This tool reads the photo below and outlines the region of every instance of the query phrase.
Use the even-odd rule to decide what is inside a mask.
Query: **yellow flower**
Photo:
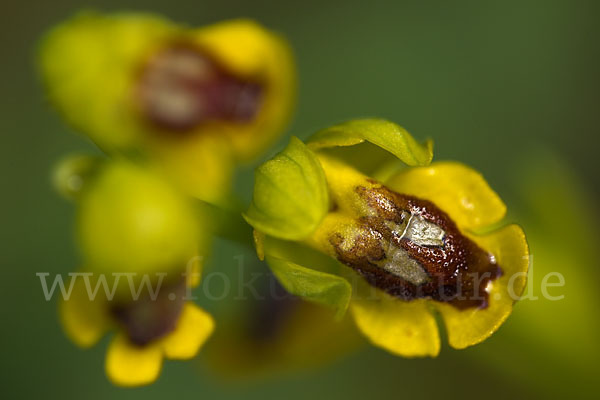
[[[118,331],[108,347],[105,364],[106,374],[114,384],[122,386],[135,386],[153,383],[159,376],[163,358],[174,359],[189,359],[194,357],[215,328],[213,318],[206,312],[189,301],[172,300],[172,292],[161,294],[169,288],[164,286],[155,301],[143,298],[130,302],[108,301],[101,292],[91,301],[83,278],[77,275],[69,299],[61,300],[59,308],[61,323],[67,335],[74,343],[83,348],[91,347],[99,341],[101,337],[111,330]],[[90,279],[91,287],[96,287],[96,281]]]
[[[256,297],[248,299],[232,312],[230,318],[223,322],[219,321],[219,327],[214,338],[204,351],[210,367],[227,378],[240,379],[259,379],[322,366],[332,362],[362,346],[364,342],[354,326],[349,316],[340,321],[333,321],[330,309],[321,305],[306,301],[285,291],[272,275],[268,274],[268,285],[259,286]]]
[[[375,345],[402,356],[437,356],[440,348],[440,339],[434,315],[438,312],[445,325],[450,346],[460,349],[481,342],[497,330],[512,311],[512,306],[523,290],[528,266],[528,249],[524,234],[516,224],[493,230],[505,214],[505,206],[477,171],[456,162],[439,162],[429,165],[432,157],[432,142],[419,144],[401,127],[383,120],[356,120],[321,131],[309,139],[306,145],[294,138],[286,149],[257,169],[253,202],[244,217],[256,230],[258,254],[265,258],[284,287],[292,293],[335,308],[341,317],[348,307],[359,330]],[[399,168],[400,161],[413,168]]]
[[[117,334],[109,346],[106,361],[107,376],[117,385],[130,386],[150,383],[158,377],[164,357],[175,359],[192,358],[212,332],[214,325],[212,317],[188,300],[190,289],[198,284],[201,259],[208,247],[209,237],[200,233],[206,218],[193,209],[186,199],[156,171],[122,160],[104,161],[92,158],[76,157],[64,162],[57,170],[56,182],[62,190],[78,201],[77,221],[79,242],[82,252],[84,269],[72,276],[68,287],[72,287],[70,296],[62,299],[59,309],[62,325],[69,338],[81,347],[90,347],[110,330],[116,330]]]
[[[151,14],[126,14],[104,15],[93,13],[82,13],[54,28],[44,39],[40,51],[40,69],[51,101],[71,124],[108,152],[142,152],[158,163],[189,193],[204,200],[219,202],[228,191],[234,166],[237,161],[247,161],[257,156],[278,137],[289,119],[295,96],[295,73],[291,53],[286,42],[280,37],[250,20],[234,20],[200,28],[187,28]]]
[[[507,167],[519,208],[510,210],[527,229],[527,238],[534,255],[522,304],[502,329],[502,334],[483,348],[474,349],[467,354],[480,362],[493,359],[494,369],[513,381],[526,385],[545,397],[584,397],[588,393],[594,393],[597,385],[597,361],[600,356],[600,344],[597,339],[600,328],[600,318],[589,318],[598,314],[597,308],[600,298],[595,288],[598,275],[597,246],[600,236],[597,224],[591,223],[597,214],[597,206],[589,192],[590,187],[559,155],[541,146],[535,151],[528,150],[526,154],[515,155]]]

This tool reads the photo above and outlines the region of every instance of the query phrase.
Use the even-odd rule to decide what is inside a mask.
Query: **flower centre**
[[[367,203],[368,214],[357,218],[357,228],[352,235],[332,234],[330,239],[339,260],[359,273],[370,284],[394,296],[407,301],[419,298],[427,298],[449,303],[458,308],[480,307],[485,308],[488,303],[487,284],[502,274],[493,256],[480,248],[471,240],[463,235],[449,216],[429,201],[396,193],[381,185],[370,188],[357,187],[356,192]]]
[[[154,294],[147,293],[136,300],[123,304],[114,305],[111,309],[111,314],[124,330],[133,344],[143,346],[173,331],[183,308],[186,288],[184,278],[179,281],[157,288]]]
[[[138,84],[137,91],[143,115],[152,123],[158,127],[173,132],[187,132],[203,123],[211,121],[225,121],[235,123],[247,123],[255,117],[261,106],[264,89],[259,83],[241,79],[230,73],[209,56],[193,46],[184,44],[177,44],[166,48],[154,55],[143,68]]]

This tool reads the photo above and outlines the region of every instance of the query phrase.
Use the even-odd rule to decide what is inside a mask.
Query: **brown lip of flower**
[[[182,312],[185,303],[186,285],[185,279],[180,279],[174,282],[171,282],[159,288],[156,297],[151,297],[148,293],[138,299],[129,302],[116,304],[110,308],[110,313],[121,326],[126,333],[132,344],[142,347],[166,335],[174,330]]]
[[[376,186],[369,188],[360,185],[354,189],[368,206],[369,214],[357,218],[358,233],[352,238],[343,237],[341,233],[333,232],[329,239],[336,253],[338,260],[356,271],[371,285],[405,301],[423,298],[448,303],[459,309],[474,308],[487,308],[488,302],[487,284],[502,275],[502,271],[492,255],[484,251],[471,240],[462,234],[449,216],[430,201],[397,193],[373,181],[369,181]]]
[[[184,134],[204,123],[215,121],[235,123],[249,123],[256,117],[262,106],[265,93],[265,85],[257,80],[253,80],[236,76],[229,71],[207,52],[189,43],[177,42],[163,48],[147,61],[139,73],[136,94],[142,113],[150,123],[163,130],[180,134]]]

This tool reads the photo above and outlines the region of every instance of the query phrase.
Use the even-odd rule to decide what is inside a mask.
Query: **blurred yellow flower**
[[[250,20],[232,20],[201,28],[187,28],[152,14],[124,14],[104,15],[89,12],[80,14],[52,29],[42,42],[39,62],[42,76],[51,101],[71,124],[108,152],[144,153],[163,167],[189,194],[211,202],[222,201],[229,188],[235,162],[251,160],[265,150],[283,130],[291,114],[295,96],[295,73],[291,52],[285,40]]]
[[[597,260],[597,244],[600,237],[597,224],[598,214],[597,204],[589,192],[590,185],[577,174],[562,157],[546,148],[541,142],[536,151],[514,156],[508,166],[515,199],[511,212],[526,228],[532,256],[527,286],[517,311],[502,328],[502,333],[481,347],[466,352],[467,356],[477,357],[477,364],[493,359],[488,367],[503,375],[502,379],[527,385],[542,396],[558,398],[575,397],[580,398],[596,392],[598,376],[597,363],[600,352],[600,344],[597,339],[600,328],[597,307],[599,297],[595,287],[600,275]]]
[[[61,301],[59,308],[62,326],[70,339],[79,346],[85,348],[91,347],[110,330],[116,330],[117,334],[112,340],[107,351],[105,367],[107,375],[114,384],[122,386],[137,386],[154,382],[159,376],[163,358],[176,359],[192,359],[211,334],[214,328],[213,317],[190,301],[181,301],[182,291],[171,285],[172,292],[163,294],[169,287],[162,287],[157,297],[153,299],[143,297],[134,301],[124,302],[114,299],[109,301],[100,290],[94,299],[90,299],[85,280],[81,276],[76,276],[70,298]],[[97,288],[97,281],[89,279],[90,285]],[[173,300],[173,293],[178,297]]]
[[[254,297],[247,299],[223,322],[219,321],[219,328],[205,351],[209,366],[225,377],[239,380],[267,378],[306,369],[319,367],[331,363],[365,344],[349,316],[339,321],[334,321],[330,309],[321,305],[312,303],[290,294],[270,275],[269,285],[263,285],[257,293],[260,298]]]
[[[435,356],[439,353],[440,341],[434,314],[439,313],[444,322],[450,346],[461,349],[485,340],[504,322],[525,285],[528,262],[528,247],[522,230],[515,224],[491,230],[504,217],[505,205],[476,171],[456,162],[440,162],[429,165],[432,157],[432,142],[419,144],[401,127],[383,120],[355,120],[321,131],[309,139],[306,146],[294,137],[287,148],[257,169],[253,202],[244,217],[256,230],[258,256],[264,256],[283,286],[292,293],[337,309],[339,317],[349,308],[359,330],[374,344],[400,356]],[[361,148],[357,151],[344,152],[348,146]],[[399,161],[414,168],[398,168]]]
[[[210,240],[203,230],[206,218],[191,207],[187,200],[156,171],[124,160],[102,160],[80,156],[68,159],[57,169],[56,182],[63,193],[67,193],[78,202],[77,222],[79,243],[82,251],[84,268],[70,279],[71,294],[61,300],[59,309],[62,325],[69,338],[81,347],[91,347],[110,329],[119,331],[107,350],[106,373],[114,384],[129,386],[151,383],[159,376],[163,357],[175,359],[188,359],[194,356],[214,329],[213,317],[187,300],[192,287],[199,283],[200,255],[204,255]]]

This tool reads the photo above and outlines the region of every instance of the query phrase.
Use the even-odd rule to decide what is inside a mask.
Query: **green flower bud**
[[[183,270],[190,259],[196,255],[202,242],[207,239],[201,235],[198,225],[198,216],[194,211],[186,198],[175,189],[156,172],[123,160],[107,161],[96,174],[91,182],[87,182],[80,196],[77,217],[77,234],[86,269],[100,273],[164,273]]]

